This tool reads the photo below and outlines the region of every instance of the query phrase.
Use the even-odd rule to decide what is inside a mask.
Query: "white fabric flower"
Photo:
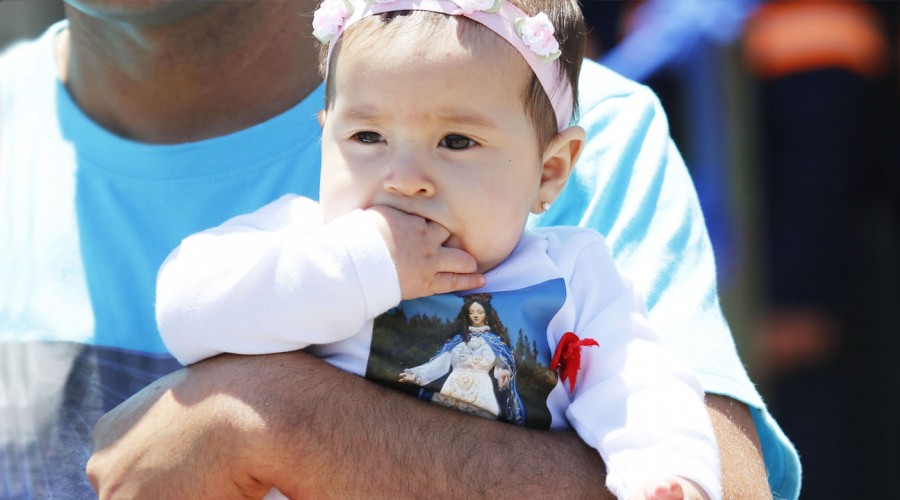
[[[555,31],[553,26],[548,17],[543,11],[534,16],[516,20],[516,28],[524,43],[536,54],[542,58],[551,60],[557,58],[560,54],[559,45],[554,35]]]
[[[502,4],[502,0],[452,0],[466,15],[471,15],[474,11],[493,12],[497,12]]]
[[[327,44],[339,31],[343,25],[344,21],[352,12],[352,5],[345,0],[324,0],[318,9],[315,11],[313,21],[313,35],[323,43]]]

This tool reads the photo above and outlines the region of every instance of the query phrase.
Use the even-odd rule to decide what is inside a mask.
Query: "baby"
[[[586,136],[573,122],[585,27],[575,0],[325,0],[314,16],[314,34],[325,43],[326,104],[319,117],[322,125],[321,203],[288,195],[254,212],[185,239],[164,264],[158,277],[157,318],[165,344],[186,365],[221,353],[260,354],[307,348],[336,366],[383,383],[415,388],[421,398],[483,416],[544,429],[571,428],[606,461],[608,488],[620,498],[721,498],[717,449],[698,381],[664,347],[648,325],[642,301],[615,267],[603,238],[593,231],[568,226],[525,231],[527,216],[547,211],[566,184]]]

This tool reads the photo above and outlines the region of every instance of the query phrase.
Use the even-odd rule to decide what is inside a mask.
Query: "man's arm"
[[[771,499],[772,495],[768,485],[767,475],[756,428],[749,410],[745,404],[723,395],[707,394],[705,399],[706,407],[711,419],[720,452],[720,464],[722,472],[723,499]]]
[[[598,454],[571,432],[542,432],[473,417],[424,402],[341,371],[303,352],[250,357],[222,356],[211,359],[157,381],[102,418],[95,429],[95,452],[86,470],[101,498],[154,496],[261,497],[273,484],[290,497],[356,497],[373,495],[406,498],[430,496],[447,497],[533,497],[612,498],[604,486],[604,466]],[[707,398],[722,453],[725,498],[769,498],[761,455],[747,407],[719,395]]]
[[[529,497],[596,497],[603,487],[603,464],[596,452],[582,443],[573,432],[538,432],[474,417],[430,404],[339,370],[307,354],[300,352],[253,357],[219,356],[158,380],[102,418],[95,429],[95,454],[88,464],[88,476],[101,497],[260,497],[273,485],[290,497],[358,498],[372,496],[400,498],[510,496],[512,492]]]

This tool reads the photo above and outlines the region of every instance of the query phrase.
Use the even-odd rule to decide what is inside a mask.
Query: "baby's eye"
[[[451,134],[446,136],[441,140],[440,145],[452,150],[463,150],[477,145],[477,142],[465,136],[456,134]]]
[[[385,141],[382,135],[376,132],[368,131],[361,131],[363,132],[358,132],[353,135],[353,138],[358,141],[364,143],[372,143],[385,142]]]

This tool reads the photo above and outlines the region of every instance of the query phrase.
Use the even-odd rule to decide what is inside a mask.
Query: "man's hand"
[[[266,431],[265,418],[250,405],[208,383],[203,374],[191,368],[174,373],[155,382],[129,399],[101,418],[94,429],[94,453],[87,464],[86,471],[92,486],[101,499],[112,498],[262,498],[270,488],[251,476],[249,463],[242,461],[242,451],[253,452],[238,441],[239,437],[249,436]]]
[[[479,288],[485,284],[484,275],[476,273],[477,263],[471,255],[460,249],[443,247],[450,235],[449,231],[439,224],[411,214],[385,206],[375,206],[365,210],[372,218],[385,241],[394,261],[400,282],[402,299],[411,299],[443,293]]]

